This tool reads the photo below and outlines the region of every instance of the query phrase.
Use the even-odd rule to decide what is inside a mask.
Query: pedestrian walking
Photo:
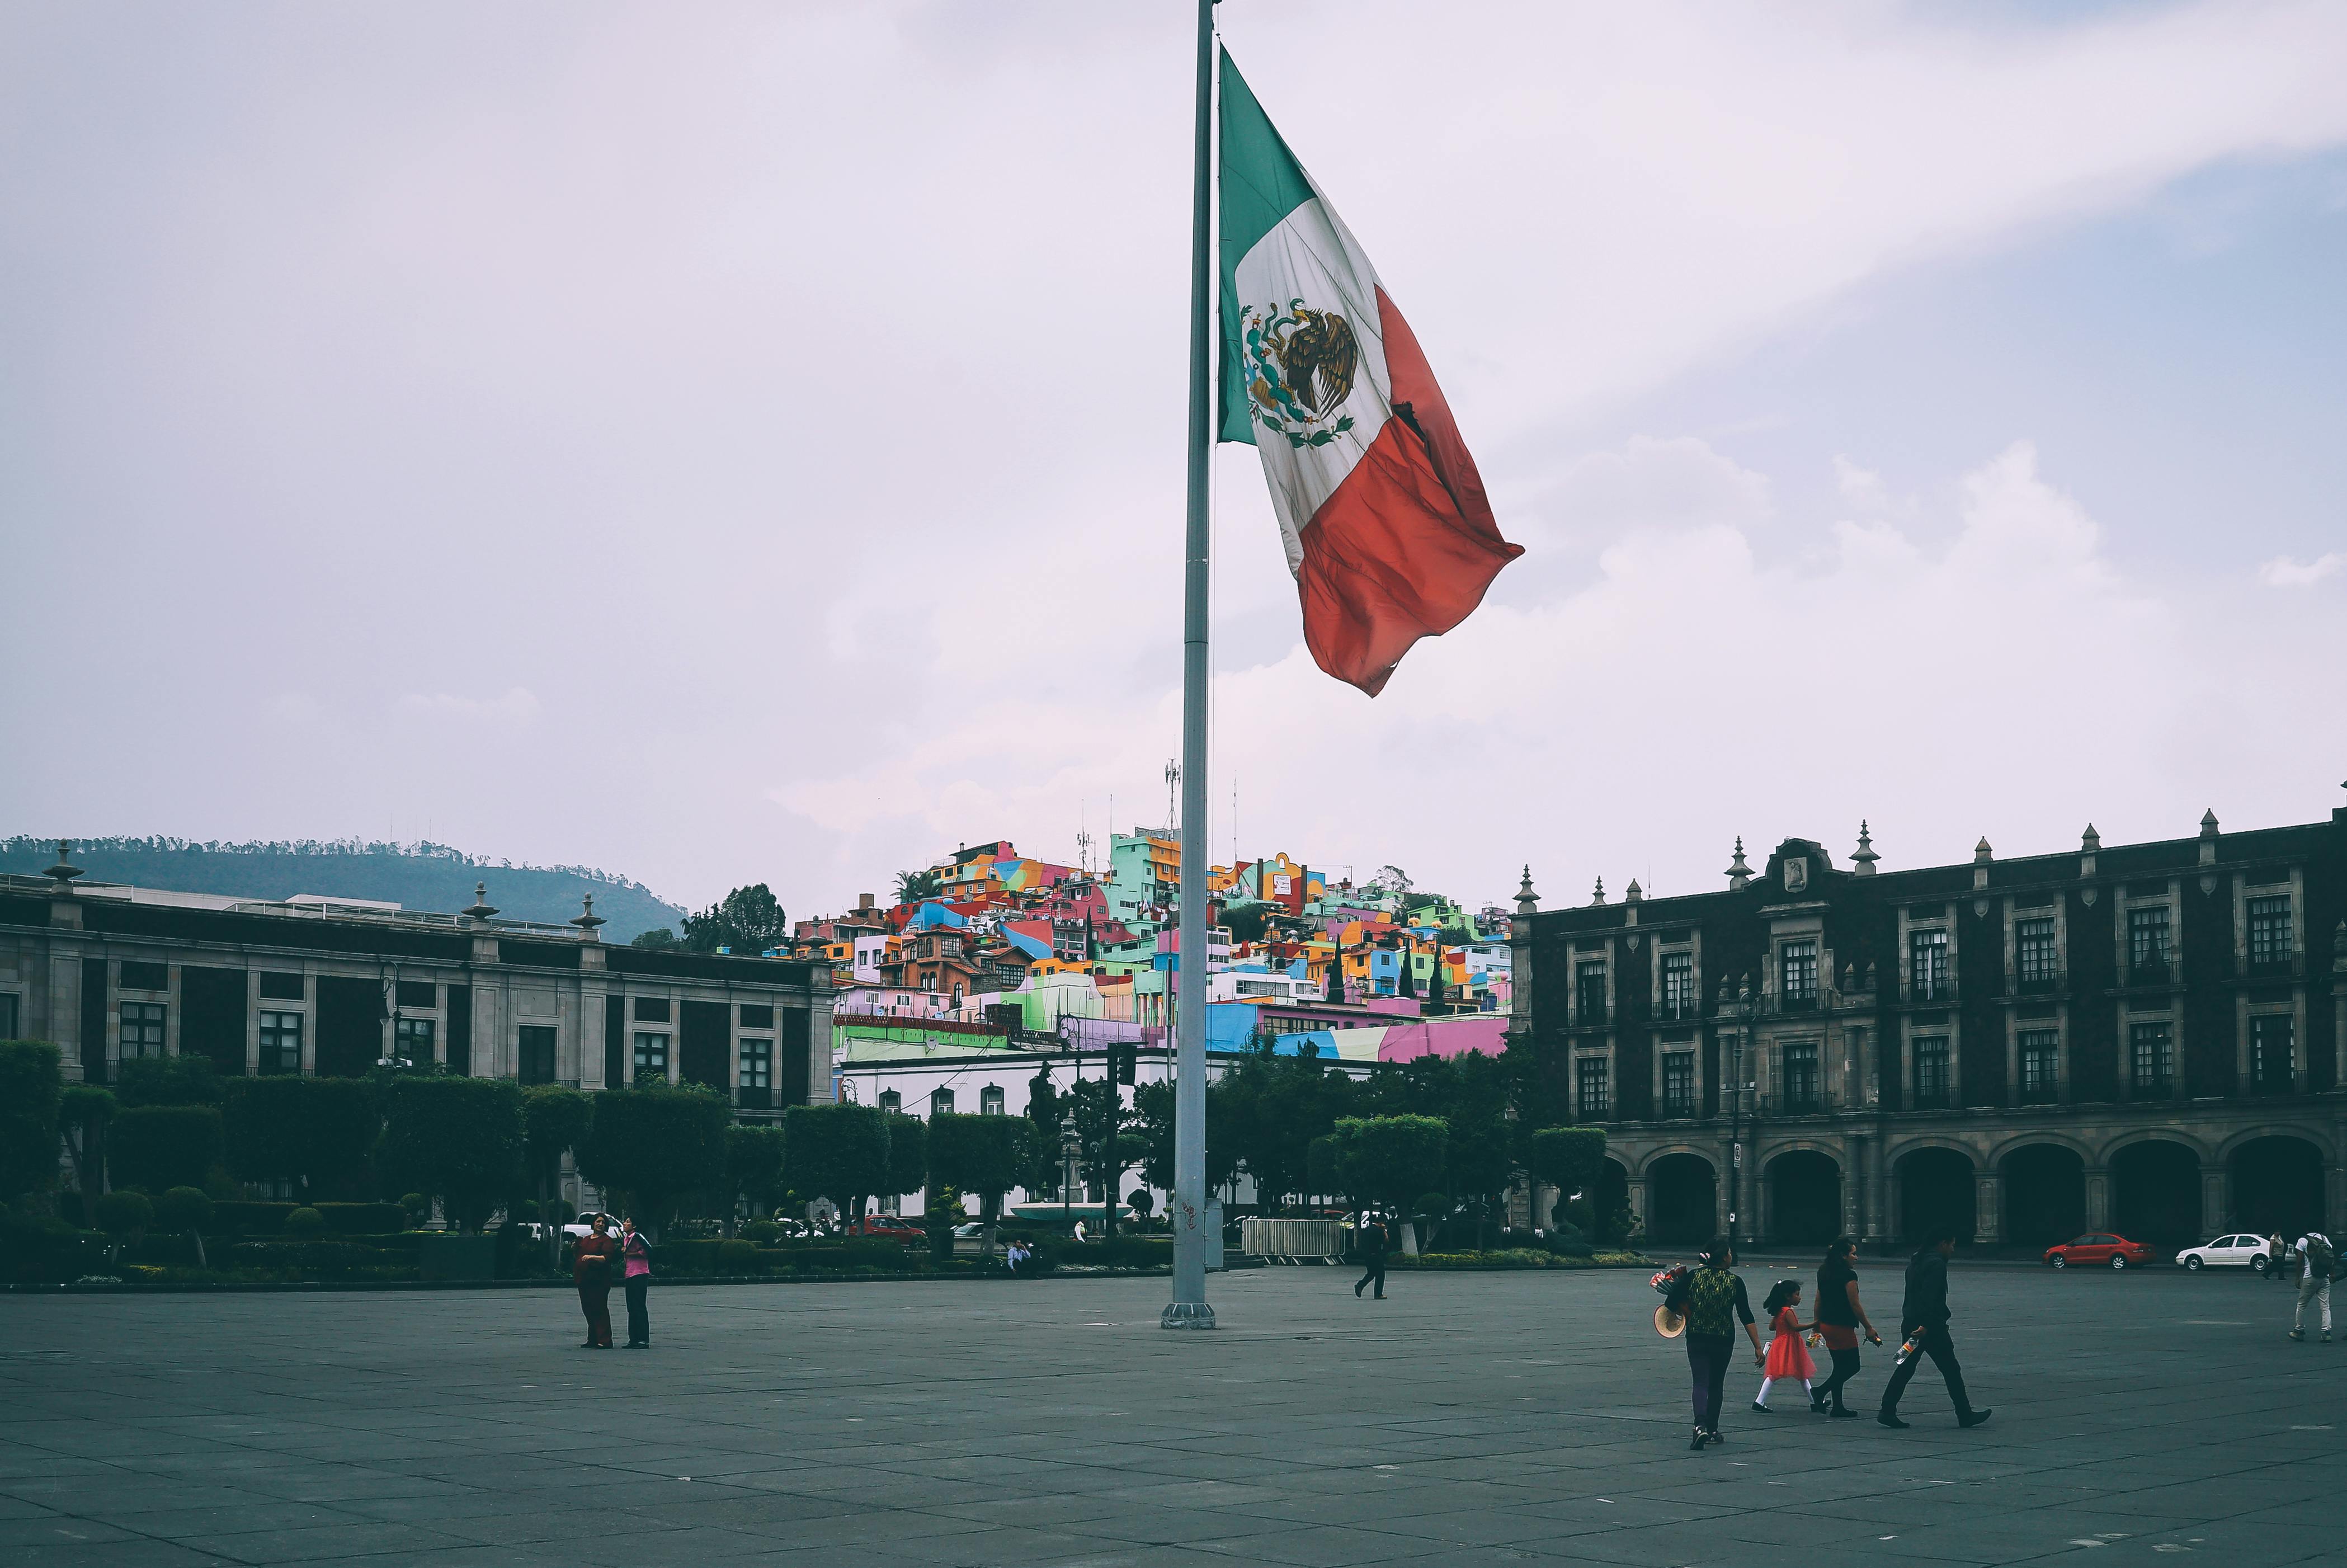
[[[1842,1236],[1832,1243],[1818,1273],[1819,1291],[1816,1311],[1818,1331],[1831,1357],[1833,1372],[1825,1381],[1811,1388],[1811,1412],[1837,1418],[1855,1419],[1859,1412],[1849,1409],[1842,1399],[1843,1389],[1860,1368],[1859,1331],[1861,1327],[1873,1346],[1883,1342],[1862,1307],[1854,1262],[1856,1238]]]
[[[1363,1211],[1357,1233],[1357,1244],[1365,1265],[1365,1273],[1354,1287],[1355,1296],[1359,1297],[1365,1286],[1375,1284],[1374,1299],[1382,1299],[1384,1295],[1389,1238],[1382,1218],[1373,1211]]]
[[[2276,1231],[2268,1237],[2266,1277],[2270,1280],[2286,1280],[2291,1277],[2288,1268],[2287,1250],[2280,1232]]]
[[[610,1234],[608,1215],[599,1213],[592,1217],[590,1234],[579,1239],[574,1248],[574,1278],[587,1326],[587,1337],[581,1348],[611,1348],[612,1341],[608,1299],[612,1281],[612,1262],[619,1250],[619,1242]]]
[[[630,1217],[622,1217],[620,1246],[623,1268],[623,1287],[627,1314],[630,1348],[648,1348],[650,1345],[647,1297],[651,1276],[651,1246]]]
[[[1751,1343],[1757,1367],[1766,1364],[1743,1280],[1732,1272],[1736,1257],[1728,1242],[1720,1238],[1698,1255],[1698,1266],[1681,1276],[1665,1301],[1665,1308],[1686,1322],[1684,1336],[1690,1369],[1694,1423],[1692,1450],[1725,1441],[1718,1429],[1726,1374],[1734,1348],[1734,1333],[1738,1318]]]
[[[2296,1342],[2304,1340],[2308,1303],[2311,1300],[2318,1302],[2321,1341],[2328,1344],[2332,1339],[2330,1286],[2337,1259],[2335,1250],[2326,1234],[2312,1230],[2296,1240],[2301,1269],[2293,1323],[2289,1337]]]
[[[1954,1249],[1954,1232],[1943,1227],[1932,1231],[1907,1266],[1901,1316],[1902,1342],[1895,1368],[1886,1386],[1877,1421],[1887,1427],[1903,1429],[1910,1424],[1898,1418],[1897,1406],[1922,1358],[1928,1355],[1942,1372],[1962,1428],[1972,1428],[1987,1420],[1993,1411],[1972,1408],[1949,1328],[1946,1265]]]
[[[1761,1384],[1752,1405],[1756,1412],[1772,1414],[1767,1402],[1770,1388],[1778,1380],[1799,1378],[1809,1394],[1817,1368],[1803,1342],[1803,1335],[1817,1327],[1816,1323],[1801,1324],[1798,1309],[1803,1291],[1798,1280],[1779,1280],[1764,1301],[1763,1312],[1771,1321],[1773,1336],[1766,1353]]]

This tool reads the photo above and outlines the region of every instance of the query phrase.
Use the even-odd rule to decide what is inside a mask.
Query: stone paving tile
[[[1157,1281],[1057,1281],[1020,1292],[925,1286],[658,1291],[658,1350],[600,1358],[569,1349],[574,1319],[552,1293],[26,1298],[8,1303],[19,1353],[0,1357],[0,1561],[35,1563],[319,1562],[627,1568],[770,1563],[1172,1568],[1234,1563],[1577,1562],[1750,1567],[2092,1560],[2098,1566],[2223,1551],[2231,1568],[2336,1559],[2330,1503],[2347,1477],[2347,1444],[2326,1414],[2347,1390],[2347,1354],[2329,1358],[2280,1340],[2285,1295],[2221,1276],[2071,1276],[1957,1265],[1953,1292],[1967,1373],[1995,1421],[1961,1433],[1928,1367],[1909,1397],[1910,1431],[1748,1410],[1749,1369],[1730,1376],[1724,1449],[1687,1451],[1684,1356],[1651,1333],[1651,1294],[1636,1275],[1494,1275],[1398,1279],[1390,1300],[1367,1311],[1331,1271],[1301,1269],[1217,1277],[1221,1332],[1172,1337],[1154,1328]],[[1868,1414],[1889,1361],[1871,1352],[1855,1394]],[[1886,1267],[1870,1264],[1870,1302],[1896,1289]]]

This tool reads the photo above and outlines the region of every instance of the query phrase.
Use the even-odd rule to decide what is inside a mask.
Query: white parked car
[[[2206,1266],[2245,1266],[2262,1271],[2268,1261],[2270,1247],[2266,1238],[2247,1233],[2224,1235],[2183,1250],[2177,1255],[2176,1261],[2188,1270],[2197,1271]]]
[[[561,1226],[562,1235],[574,1240],[592,1234],[592,1222],[596,1215],[590,1213],[571,1223]],[[620,1229],[619,1216],[606,1214],[608,1234],[616,1236]]]

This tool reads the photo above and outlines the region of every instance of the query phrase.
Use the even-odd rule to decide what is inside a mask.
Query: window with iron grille
[[[1949,994],[1948,933],[1942,927],[1911,932],[1911,986],[1913,1000],[1927,1000],[1943,998]]]
[[[1696,1114],[1696,1096],[1695,1053],[1691,1051],[1666,1052],[1663,1057],[1663,1090],[1664,1115],[1667,1117],[1688,1117]]]
[[[2294,1085],[2294,1018],[2291,1015],[2256,1015],[2250,1020],[2252,1080],[2258,1092],[2279,1093],[2291,1091]]]
[[[264,1011],[260,1014],[260,1058],[258,1071],[264,1075],[297,1074],[301,1071],[303,1023],[303,1013],[285,1011]]]
[[[557,1030],[556,1027],[524,1025],[518,1029],[518,1080],[524,1085],[551,1084],[557,1081]]]
[[[1665,1013],[1666,1017],[1677,1019],[1694,1016],[1696,999],[1692,951],[1675,951],[1663,954],[1663,983]]]
[[[166,1007],[162,1004],[125,1002],[120,1005],[119,1056],[124,1059],[163,1056],[165,1049]]]
[[[2170,920],[2170,911],[2166,905],[2131,909],[2128,913],[2129,968],[2138,974],[2164,976],[2168,963]]]
[[[2045,984],[2055,981],[2057,971],[2055,922],[2051,917],[2022,918],[2016,922],[2018,979],[2022,984]]]
[[[1579,1022],[1583,1026],[1601,1024],[1606,1020],[1606,966],[1603,961],[1580,963],[1577,969]]]
[[[1610,1104],[1607,1061],[1601,1057],[1583,1058],[1576,1063],[1577,1114],[1583,1120],[1604,1120],[1610,1113]]]
[[[666,1081],[668,1068],[669,1037],[665,1032],[638,1031],[634,1037],[631,1081]]]
[[[1813,939],[1784,942],[1779,950],[1779,994],[1783,1004],[1790,1009],[1815,1005],[1818,991],[1819,943]]]
[[[771,1038],[744,1036],[740,1040],[738,1049],[737,1102],[744,1108],[765,1109],[771,1107],[773,1045]]]
[[[2021,1074],[2021,1096],[2025,1102],[2053,1102],[2058,1096],[2058,1035],[2055,1030],[2019,1030],[2017,1037]]]
[[[1789,1042],[1784,1047],[1783,1062],[1785,1108],[1789,1113],[1812,1112],[1820,1108],[1820,1081],[1819,1047],[1815,1041]]]
[[[401,1018],[394,1021],[394,1059],[420,1063],[435,1061],[436,1020]]]
[[[1918,1037],[1914,1041],[1914,1100],[1918,1109],[1942,1108],[1950,1103],[1950,1041],[1947,1036]]]
[[[2168,1093],[2172,1070],[2172,1040],[2170,1027],[2167,1022],[2136,1022],[2130,1028],[2131,1081],[2134,1092],[2141,1096]]]
[[[2250,962],[2260,967],[2285,965],[2291,959],[2293,950],[2291,898],[2285,896],[2250,897],[2247,902]]]

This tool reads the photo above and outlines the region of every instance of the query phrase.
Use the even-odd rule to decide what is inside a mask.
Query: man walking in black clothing
[[[1953,1232],[1941,1228],[1932,1233],[1923,1247],[1915,1253],[1907,1266],[1901,1317],[1902,1348],[1899,1362],[1886,1386],[1877,1421],[1887,1427],[1902,1429],[1910,1425],[1898,1418],[1897,1406],[1922,1356],[1928,1355],[1937,1366],[1945,1380],[1962,1428],[1971,1428],[1987,1420],[1993,1412],[1971,1407],[1949,1330],[1946,1266],[1954,1248]]]
[[[1358,1298],[1364,1287],[1375,1283],[1375,1298],[1383,1299],[1388,1246],[1388,1236],[1382,1219],[1372,1211],[1363,1211],[1357,1234],[1357,1244],[1366,1266],[1365,1273],[1354,1288]]]

